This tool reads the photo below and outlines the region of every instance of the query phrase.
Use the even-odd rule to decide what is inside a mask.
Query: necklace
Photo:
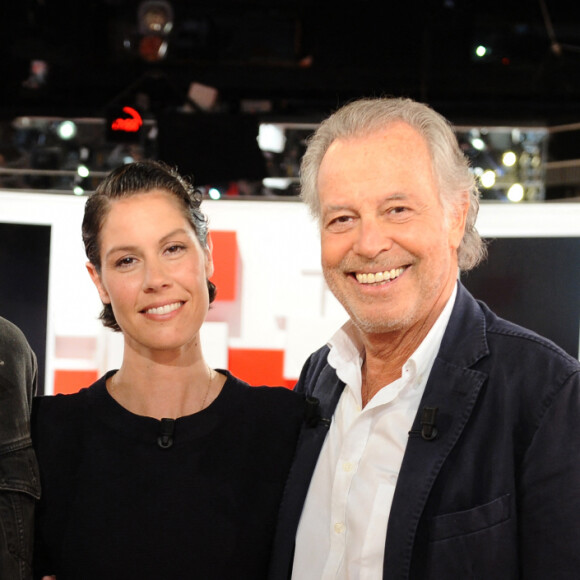
[[[203,411],[201,410],[205,409],[208,398],[210,392],[211,384],[213,379],[214,373],[210,367],[209,366],[207,367],[208,371],[208,383],[205,395],[201,406],[198,412]]]
[[[197,412],[199,412],[206,408],[207,403],[211,388],[212,383],[215,373],[209,366],[207,366],[208,376],[208,381],[206,391],[201,405]],[[109,392],[113,397],[113,392],[115,392],[114,398],[118,398],[119,396],[117,374],[115,373],[109,381],[108,388]]]

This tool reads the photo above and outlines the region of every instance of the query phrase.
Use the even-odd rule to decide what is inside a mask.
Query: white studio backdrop
[[[208,216],[211,230],[236,232],[239,255],[239,293],[236,304],[217,303],[210,312],[202,333],[205,354],[211,366],[227,368],[227,348],[280,349],[284,351],[284,378],[295,379],[308,355],[322,345],[346,319],[346,313],[325,286],[320,266],[318,231],[304,204],[296,200],[205,200],[201,206]],[[51,226],[45,392],[52,393],[55,369],[85,370],[95,369],[100,373],[118,367],[122,354],[122,341],[120,335],[103,328],[97,318],[102,305],[85,269],[86,259],[81,239],[81,222],[86,198],[66,195],[0,191],[0,222]],[[580,203],[533,203],[524,204],[482,203],[477,225],[483,237],[580,237]]]

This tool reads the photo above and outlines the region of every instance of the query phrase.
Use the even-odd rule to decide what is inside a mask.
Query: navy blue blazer
[[[499,318],[459,284],[456,302],[409,437],[397,483],[389,519],[383,569],[383,580],[509,579],[568,580],[580,577],[580,363],[547,339]],[[310,426],[304,427],[281,507],[270,572],[270,580],[287,580],[291,574],[296,530],[312,474],[336,406],[344,386],[327,362],[328,346],[310,355],[295,389],[319,400],[319,405],[312,404]],[[435,438],[422,437],[422,417],[425,407],[438,407]]]

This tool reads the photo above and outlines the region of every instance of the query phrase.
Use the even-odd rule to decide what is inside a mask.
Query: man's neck
[[[361,377],[362,379],[361,390],[362,405],[363,409],[379,390],[401,377],[403,366],[414,351],[414,348],[398,348],[391,343],[383,344],[378,348],[369,347],[365,340],[365,352],[363,364],[361,370]]]
[[[396,330],[379,334],[367,334],[359,330],[359,335],[364,348],[363,362],[361,370],[361,395],[363,408],[379,390],[401,377],[403,367],[409,359],[421,345],[439,318],[448,302],[450,295],[441,306],[422,322],[407,329]]]

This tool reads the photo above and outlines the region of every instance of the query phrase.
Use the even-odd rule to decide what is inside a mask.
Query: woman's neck
[[[202,356],[185,366],[184,361],[174,361],[170,364],[150,360],[137,363],[130,356],[126,356],[119,371],[107,380],[107,388],[112,397],[125,408],[135,414],[157,418],[176,418],[196,413],[204,409],[218,396],[225,380],[223,376],[209,368]]]

